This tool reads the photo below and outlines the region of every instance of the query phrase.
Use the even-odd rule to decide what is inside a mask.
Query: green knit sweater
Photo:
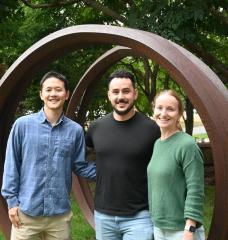
[[[178,230],[183,230],[185,225],[185,219],[189,218],[195,220],[200,226],[203,221],[202,210],[203,212],[204,188],[204,171],[202,154],[199,148],[191,136],[183,132],[178,132],[167,139],[163,140],[158,139],[155,144],[152,158],[148,166],[147,173],[148,171],[148,185],[149,203],[150,211],[156,227],[163,229]]]

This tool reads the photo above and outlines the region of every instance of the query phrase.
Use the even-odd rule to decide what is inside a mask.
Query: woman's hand
[[[194,233],[184,230],[186,231],[184,231],[183,240],[193,240],[193,235]]]
[[[194,232],[188,231],[188,230],[184,230],[183,240],[193,240],[194,238]],[[196,222],[195,221],[191,219],[187,219],[186,222],[185,227],[188,229],[189,229],[189,226],[195,227],[196,226]]]

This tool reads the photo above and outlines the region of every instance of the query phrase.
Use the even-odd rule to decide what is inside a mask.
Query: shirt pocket
[[[66,159],[71,157],[74,151],[74,143],[73,139],[69,138],[66,138],[62,139],[56,139],[55,142],[55,152],[57,153],[58,157],[63,158],[65,158]]]

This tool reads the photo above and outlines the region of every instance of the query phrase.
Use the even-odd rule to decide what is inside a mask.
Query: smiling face
[[[130,79],[126,78],[115,78],[113,79],[112,79],[109,85],[108,97],[110,101],[114,111],[114,114],[119,117],[121,117],[127,119],[131,117],[134,113],[134,102],[137,98],[137,90],[134,88],[132,83]]]
[[[181,116],[181,114],[179,110],[180,109],[178,100],[173,96],[166,92],[160,95],[155,99],[154,108],[154,119],[160,128],[162,130],[168,132],[166,131],[172,132],[178,130],[178,123]]]
[[[65,101],[68,99],[69,95],[69,91],[66,90],[64,84],[64,82],[54,77],[50,77],[45,80],[42,85],[42,89],[40,91],[40,97],[42,101],[43,99],[44,105],[44,109],[47,110],[58,111],[62,111]]]

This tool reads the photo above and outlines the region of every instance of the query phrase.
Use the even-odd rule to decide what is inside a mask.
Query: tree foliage
[[[116,0],[109,1],[109,0],[50,0],[3,0],[0,6],[0,32],[1,36],[0,41],[0,75],[4,72],[16,58],[35,42],[52,32],[69,26],[81,24],[107,24],[130,27],[152,32],[171,40],[188,49],[199,57],[215,71],[226,86],[228,85],[228,75],[227,60],[228,44],[227,40],[228,30],[227,2],[220,0],[197,0],[193,1],[185,0],[126,0],[122,1]],[[191,133],[192,112],[193,108],[184,92],[174,82],[166,71],[160,67],[157,63],[147,59],[129,57],[124,59],[111,68],[110,71],[116,67],[126,68],[130,70],[137,76],[139,93],[139,99],[136,105],[138,109],[146,113],[151,114],[151,102],[155,95],[157,90],[167,88],[175,88],[182,94],[186,104],[186,109],[189,114],[186,120],[187,125],[190,126],[188,131]],[[51,68],[65,73],[71,81],[71,89],[73,90],[77,82],[89,66],[94,61],[103,53],[107,50],[107,47],[102,46],[94,48],[79,50],[53,62],[39,73],[33,81],[31,88],[27,92],[27,97],[21,104],[20,110],[27,109],[34,111],[41,106],[37,96],[37,89],[38,80],[45,71]],[[94,119],[100,114],[110,111],[110,107],[106,100],[106,84],[104,79],[99,85],[89,107],[88,119]]]

